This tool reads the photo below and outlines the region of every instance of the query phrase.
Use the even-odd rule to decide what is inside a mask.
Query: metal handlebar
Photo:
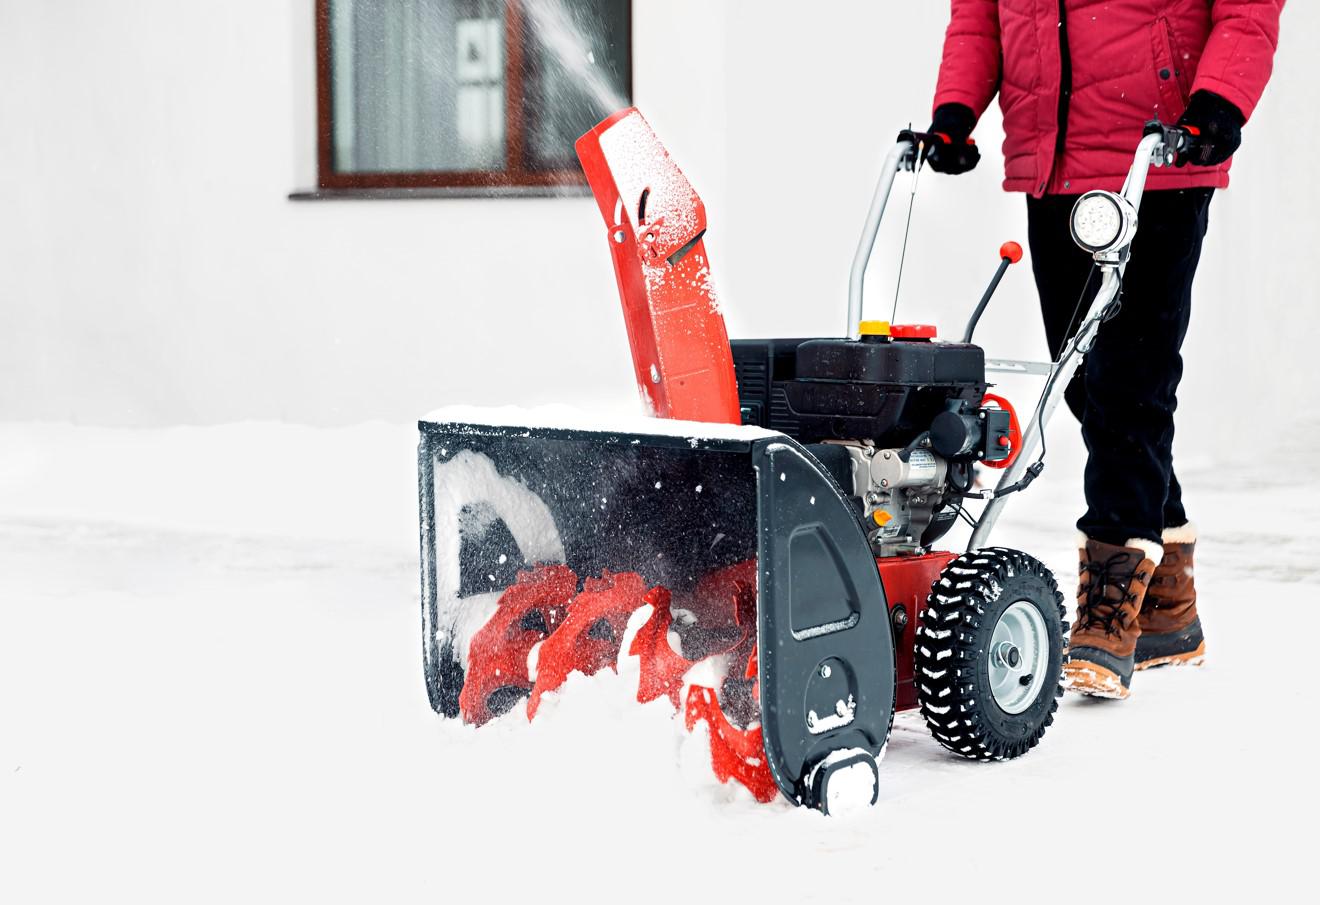
[[[913,169],[917,163],[917,148],[922,145],[929,145],[933,136],[904,129],[898,141],[886,156],[851,266],[845,335],[857,339],[862,312],[866,272],[897,172]],[[1135,207],[1139,207],[1150,165],[1161,166],[1172,165],[1180,154],[1188,154],[1194,147],[1198,138],[1185,128],[1152,121],[1146,125],[1133,165],[1121,193]]]
[[[880,176],[854,257],[850,274],[847,319],[845,336],[858,339],[863,303],[865,275],[896,175],[901,170],[911,169],[916,163],[916,144],[905,133],[885,158]]]

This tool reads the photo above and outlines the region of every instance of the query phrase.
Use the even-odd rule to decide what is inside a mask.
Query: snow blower
[[[1027,487],[1043,469],[1041,433],[1117,296],[1149,164],[1168,164],[1189,135],[1152,124],[1122,193],[1090,192],[1077,202],[1073,236],[1094,255],[1103,280],[1078,333],[1052,365],[987,360],[972,334],[998,282],[1022,249],[1006,243],[999,268],[959,342],[940,341],[930,326],[861,322],[864,274],[893,183],[900,170],[918,175],[932,136],[905,130],[886,160],[852,268],[846,338],[728,340],[711,284],[703,204],[638,111],[626,109],[579,139],[578,154],[605,221],[640,391],[650,416],[628,423],[510,420],[494,412],[443,411],[419,423],[423,642],[426,688],[435,711],[479,725],[522,705],[529,719],[570,674],[613,669],[624,655],[639,658],[639,702],[668,698],[690,729],[705,723],[716,777],[739,782],[762,802],[782,796],[827,812],[878,800],[878,768],[896,710],[919,708],[939,744],[972,761],[1017,758],[1039,743],[1056,711],[1067,632],[1063,599],[1048,568],[1024,552],[987,545],[1005,499]],[[1041,373],[1046,387],[1024,425],[1006,400],[987,392],[989,371]],[[967,499],[987,500],[963,555],[935,547],[966,511]],[[995,490],[975,490],[977,465],[1003,470]]]

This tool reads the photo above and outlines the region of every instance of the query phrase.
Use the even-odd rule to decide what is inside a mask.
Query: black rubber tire
[[[946,567],[931,593],[916,630],[915,656],[917,696],[921,711],[936,740],[959,756],[980,761],[1014,759],[1037,745],[1052,721],[1064,688],[1061,683],[1068,628],[1063,600],[1053,575],[1042,563],[1022,552],[1003,548],[988,548],[959,556]],[[1002,614],[1017,601],[1028,601],[1044,618],[1049,644],[1048,671],[1035,700],[1020,714],[1007,714],[994,699],[988,672],[991,635]]]

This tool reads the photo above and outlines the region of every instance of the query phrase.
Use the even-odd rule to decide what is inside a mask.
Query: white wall
[[[294,203],[286,194],[314,183],[314,77],[311,0],[125,3],[0,1],[0,418],[147,425],[275,418],[316,424],[409,418],[440,404],[631,398],[630,370],[602,228],[588,198]],[[706,200],[712,221],[708,241],[733,334],[833,333],[841,328],[848,263],[880,159],[900,125],[926,122],[947,8],[944,3],[635,0],[636,99]],[[1287,7],[1277,77],[1251,126],[1229,191],[1216,201],[1190,345],[1183,433],[1201,445],[1220,436],[1219,415],[1234,406],[1252,421],[1320,401],[1312,250],[1320,241],[1313,147],[1320,130],[1313,94],[1318,69],[1305,37],[1320,32],[1320,8],[1298,1]],[[977,133],[987,158],[975,175],[953,181],[926,174],[916,205],[900,319],[932,320],[953,333],[978,297],[1002,239],[1026,235],[1023,200],[999,192],[997,113]],[[1009,276],[981,336],[1000,355],[1040,356],[1044,351],[1025,265]],[[901,184],[872,276],[871,312],[886,315],[905,199]]]

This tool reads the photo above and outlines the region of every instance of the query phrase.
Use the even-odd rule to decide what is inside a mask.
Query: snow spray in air
[[[610,81],[608,74],[597,63],[594,52],[590,48],[591,42],[575,22],[572,14],[561,0],[534,0],[524,6],[532,26],[532,31],[545,49],[552,53],[563,68],[572,75],[606,114],[628,107],[629,102]]]

